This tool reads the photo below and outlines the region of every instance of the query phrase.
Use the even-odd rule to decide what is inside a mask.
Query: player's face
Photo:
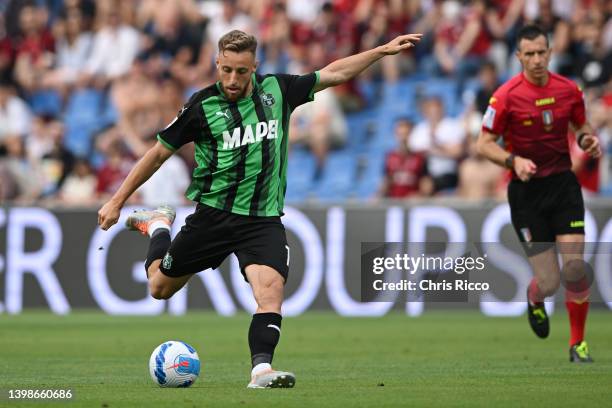
[[[545,79],[548,74],[548,65],[551,55],[551,51],[544,36],[540,36],[532,40],[521,39],[517,52],[517,56],[520,61],[526,75],[533,80],[538,81]]]
[[[235,101],[240,98],[245,97],[251,90],[251,75],[255,72],[257,65],[254,54],[248,51],[241,52],[225,51],[219,54],[216,62],[219,79],[226,97],[231,101]]]

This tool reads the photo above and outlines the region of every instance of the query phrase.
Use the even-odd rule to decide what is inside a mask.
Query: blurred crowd
[[[24,204],[95,205],[113,194],[136,160],[155,142],[156,132],[168,124],[192,92],[215,81],[215,52],[219,37],[234,28],[257,35],[259,73],[308,73],[334,60],[382,44],[402,33],[421,32],[426,35],[415,50],[382,60],[353,82],[316,94],[315,102],[296,109],[290,125],[291,153],[313,163],[312,179],[306,182],[315,192],[317,184],[334,187],[335,170],[329,170],[330,163],[339,162],[355,166],[355,171],[339,168],[365,180],[372,188],[347,191],[340,199],[396,198],[453,195],[472,199],[501,198],[509,174],[478,156],[473,146],[488,99],[497,86],[521,69],[514,55],[516,29],[527,22],[537,22],[549,33],[554,54],[550,69],[574,79],[585,89],[589,117],[604,145],[604,158],[592,161],[573,145],[574,166],[586,191],[600,195],[612,194],[612,2],[603,0],[491,0],[487,1],[385,0],[0,0],[0,201]],[[186,146],[170,159],[134,196],[134,204],[182,204],[193,166],[193,146]],[[290,195],[295,200],[316,199],[307,187],[303,194]],[[435,91],[428,86],[435,82],[446,84]]]

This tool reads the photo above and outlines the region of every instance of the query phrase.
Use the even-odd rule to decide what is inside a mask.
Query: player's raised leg
[[[568,312],[570,327],[570,336],[569,340],[570,352],[570,362],[593,362],[589,350],[584,337],[586,322],[589,306],[590,284],[586,272],[587,264],[583,261],[584,247],[584,235],[580,234],[564,234],[557,236],[557,241],[563,261],[563,266],[561,274],[565,288],[566,306]]]
[[[172,207],[166,206],[160,206],[156,210],[150,211],[144,210],[136,211],[129,216],[126,221],[126,226],[130,229],[141,233],[150,237],[150,242],[145,267],[149,283],[150,292],[153,297],[157,299],[167,299],[184,286],[191,276],[173,277],[166,276],[160,271],[159,267],[171,243],[170,231],[175,218],[176,212]]]
[[[556,251],[551,247],[543,251],[529,256],[529,262],[534,272],[534,276],[530,282],[527,291],[528,318],[531,328],[538,337],[543,338],[548,337],[550,330],[549,319],[544,306],[544,299],[555,294],[559,287],[560,283],[560,274]],[[533,245],[540,245],[536,243]]]
[[[245,274],[252,288],[257,305],[257,309],[250,326],[248,335],[252,364],[251,381],[247,388],[292,388],[295,383],[295,377],[293,373],[274,370],[271,365],[275,349],[280,339],[282,317],[280,313],[283,299],[284,279],[279,272],[269,266],[252,264],[245,267]]]

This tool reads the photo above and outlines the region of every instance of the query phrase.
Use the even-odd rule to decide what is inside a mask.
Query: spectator
[[[177,155],[171,155],[149,180],[142,185],[138,192],[143,204],[149,207],[156,207],[164,204],[174,206],[186,204],[185,192],[191,181],[190,173],[184,161]],[[148,148],[152,147],[157,141],[156,137],[150,137],[146,144]],[[163,194],[159,193],[163,190]]]
[[[33,118],[31,128],[27,138],[27,155],[30,160],[35,163],[39,163],[45,155],[49,153],[53,150],[55,143],[53,139],[53,126],[50,125],[58,119],[51,116],[42,115],[38,115]]]
[[[116,141],[109,146],[106,157],[106,161],[103,166],[99,169],[97,176],[97,183],[96,190],[97,198],[101,200],[105,200],[115,193],[121,183],[127,176],[134,163],[132,159],[126,152],[124,147],[121,142]]]
[[[65,129],[63,123],[56,119],[52,119],[46,126],[46,131],[53,144],[51,149],[48,153],[44,154],[40,162],[41,170],[42,187],[41,196],[46,197],[54,196],[61,187],[67,176],[73,169],[75,158],[71,151],[65,147],[63,142]]]
[[[94,83],[99,87],[105,87],[110,80],[117,78],[128,72],[139,50],[139,33],[134,28],[123,21],[120,13],[119,2],[115,0],[108,0],[104,9],[98,9],[101,26],[94,35],[92,52],[85,66],[85,72],[81,78],[81,83],[86,84]]]
[[[491,44],[491,38],[483,23],[485,11],[484,1],[475,1],[472,5],[463,8],[458,1],[444,1],[442,12],[444,17],[437,31],[436,36],[434,52],[442,74],[455,76],[460,84],[459,91],[462,92],[462,86],[467,77],[476,73],[479,65],[488,54]]]
[[[93,38],[91,33],[85,30],[85,20],[82,12],[80,8],[75,7],[65,10],[65,16],[55,26],[57,52],[54,67],[45,74],[43,81],[44,87],[57,89],[66,95],[68,91],[68,86],[74,83],[83,72],[92,50]]]
[[[606,49],[603,42],[602,27],[595,21],[590,20],[580,25],[581,37],[581,43],[580,50],[577,61],[573,60],[574,73],[579,77],[586,88],[601,87],[606,85],[612,77],[612,49]]]
[[[0,181],[0,190],[3,199],[18,202],[24,204],[30,204],[36,201],[40,196],[43,188],[40,167],[28,159],[25,153],[24,142],[23,138],[17,137],[13,137],[5,139],[6,156],[0,159],[0,167],[4,177]]]
[[[482,116],[485,112],[488,106],[491,97],[500,84],[499,81],[495,64],[491,62],[486,62],[481,65],[478,73],[479,87],[475,96],[475,110]]]
[[[506,194],[503,183],[504,169],[500,167],[478,154],[476,150],[476,138],[479,133],[475,133],[474,136],[469,138],[469,143],[468,150],[469,156],[461,162],[459,169],[459,177],[458,196],[468,200],[476,200],[491,199],[504,196]]]
[[[347,126],[345,118],[333,89],[329,88],[315,94],[314,98],[316,103],[311,103],[300,106],[293,112],[290,121],[290,127],[289,136],[291,144],[300,143],[307,145],[314,155],[317,161],[317,176],[321,173],[329,150],[342,147],[346,143],[347,130]]]
[[[421,195],[421,184],[426,176],[426,157],[422,154],[411,151],[410,146],[410,135],[413,129],[413,123],[405,117],[397,120],[394,131],[397,144],[396,150],[389,152],[386,157],[384,167],[385,173],[380,191],[380,195],[383,197],[399,199],[400,198],[417,197]]]
[[[138,58],[148,66],[147,72],[160,77],[165,74],[169,74],[185,83],[190,83],[192,70],[198,60],[200,48],[200,39],[202,35],[201,27],[196,24],[192,24],[184,12],[181,2],[169,1],[156,2],[157,6],[144,27],[144,36],[143,47]]]
[[[14,50],[13,43],[10,36],[7,35],[5,27],[5,16],[0,12],[0,81],[6,81],[10,79],[12,75],[13,64],[14,58]]]
[[[290,30],[291,22],[290,22],[284,6],[280,3],[275,3],[270,12],[269,16],[262,25],[261,30],[261,47],[258,47],[259,57],[260,63],[258,71],[264,74],[270,73],[287,72],[290,58]]]
[[[58,194],[58,200],[62,205],[75,206],[87,206],[96,203],[95,194],[97,181],[96,177],[87,160],[83,159],[77,159],[74,165],[72,172],[68,174]]]
[[[31,114],[27,104],[15,94],[15,90],[13,86],[7,79],[0,81],[0,155],[6,151],[4,145],[7,138],[15,137],[20,138],[25,136],[28,132],[30,128]]]
[[[37,7],[33,5],[27,5],[19,11],[19,24],[20,34],[15,44],[16,50],[16,58],[14,75],[19,85],[29,91],[37,90],[40,85],[39,80],[42,74],[51,66],[55,49],[54,40],[51,33],[46,26],[48,14],[45,9]]]
[[[449,117],[445,117],[443,104],[440,98],[434,95],[427,95],[420,105],[424,119],[416,125],[410,136],[409,146],[412,151],[424,153],[427,157],[427,172],[431,178],[431,182],[423,188],[424,193],[431,195],[442,191],[456,188],[458,183],[458,161],[463,155],[463,145],[465,137],[465,132],[460,121]]]

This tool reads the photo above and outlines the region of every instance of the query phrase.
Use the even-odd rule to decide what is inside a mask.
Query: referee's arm
[[[588,122],[585,122],[583,125],[577,128],[573,124],[572,127],[576,136],[576,140],[579,147],[592,157],[595,158],[599,158],[602,154],[602,153],[599,141],[592,128]]]
[[[152,148],[147,151],[131,170],[128,175],[112,198],[98,211],[98,223],[103,230],[107,230],[118,221],[121,209],[129,197],[157,171],[161,166],[173,153],[173,151],[158,141]]]
[[[530,159],[523,158],[509,153],[497,144],[498,135],[492,133],[484,129],[482,129],[477,142],[477,149],[478,153],[494,163],[507,168],[513,170],[522,181],[527,182],[536,173],[537,167]]]

